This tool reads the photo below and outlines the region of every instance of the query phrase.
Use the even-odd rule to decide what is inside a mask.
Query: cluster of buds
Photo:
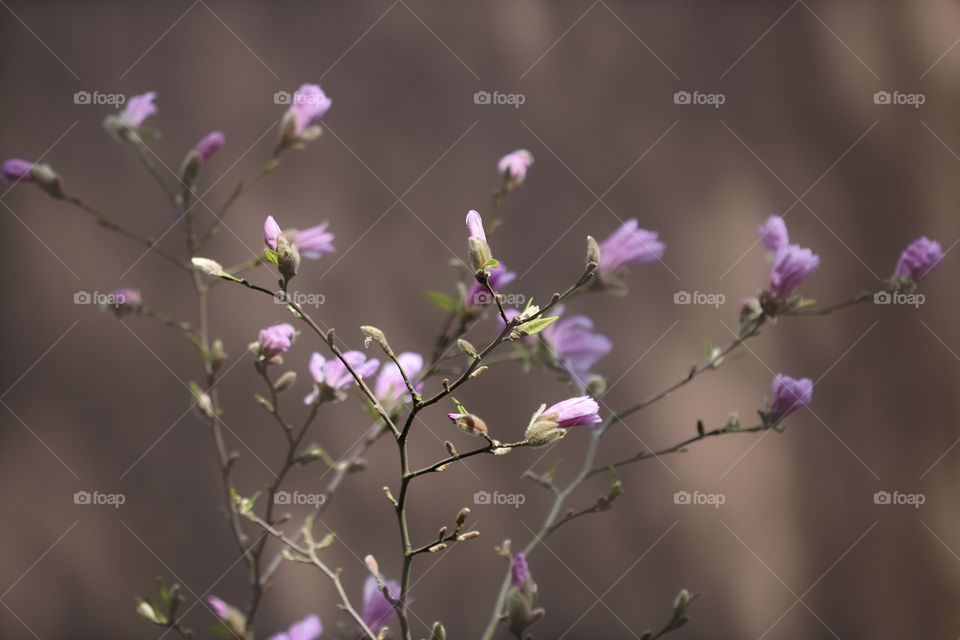
[[[523,553],[519,552],[512,558],[511,569],[511,584],[506,597],[506,610],[510,631],[518,638],[522,638],[526,629],[544,617],[546,611],[542,608],[534,608],[538,590],[530,572],[527,562]]]

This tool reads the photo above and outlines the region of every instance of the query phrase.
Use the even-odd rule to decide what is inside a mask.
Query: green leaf
[[[542,331],[559,319],[555,315],[554,317],[538,318],[522,325],[520,327],[527,335],[533,335]]]
[[[706,360],[711,360],[713,351],[712,346],[712,342],[708,336],[704,341],[704,351]]]
[[[205,363],[210,364],[212,360],[208,351],[203,346],[199,338],[190,332],[184,332],[186,337],[195,347],[200,354]]]
[[[166,587],[163,581],[162,577],[158,577],[157,580],[158,586],[158,590],[161,601],[165,610],[169,610],[173,601],[172,597],[170,593]]]
[[[492,268],[496,268],[500,266],[499,261],[493,258],[489,258],[484,265],[483,269]]]
[[[158,130],[147,127],[141,127],[136,130],[136,134],[141,138],[147,139],[151,138],[156,139],[160,138],[162,136]]]
[[[796,304],[795,308],[797,310],[812,306],[816,304],[816,300],[814,299],[801,298]]]
[[[469,413],[463,405],[455,398],[451,396],[451,400],[452,400],[458,413],[466,415]]]
[[[622,487],[621,481],[619,480],[618,475],[614,466],[611,464],[609,468],[610,472],[610,494],[612,495],[617,494],[621,491]]]
[[[265,258],[270,262],[274,264],[278,264],[278,253],[272,249],[266,248],[265,251]]]
[[[437,291],[426,291],[426,297],[438,307],[443,310],[453,313],[457,312],[459,306],[456,300],[449,296]]]

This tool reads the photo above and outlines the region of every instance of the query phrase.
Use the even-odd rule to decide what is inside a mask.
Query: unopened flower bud
[[[373,576],[378,577],[379,575],[379,567],[378,563],[375,558],[371,555],[367,555],[364,559],[366,566]]]
[[[139,615],[154,624],[163,625],[167,624],[166,617],[156,610],[153,604],[145,600],[137,598],[137,605],[136,610]]]
[[[181,164],[179,176],[181,182],[186,190],[192,190],[196,184],[202,162],[200,155],[196,150],[190,150],[187,154]]]
[[[295,371],[287,371],[278,379],[274,385],[275,392],[282,392],[290,388],[297,380],[297,375]]]
[[[602,376],[598,375],[591,377],[586,386],[587,392],[595,398],[600,396],[605,392],[607,385],[606,379]]]
[[[51,166],[45,163],[41,163],[33,166],[30,172],[33,181],[51,197],[56,199],[60,199],[64,197],[62,189],[61,178]]]
[[[300,255],[295,245],[287,243],[278,253],[278,268],[285,281],[288,282],[297,274],[300,263]],[[279,245],[284,243],[277,243]]]
[[[459,511],[456,521],[456,530],[459,531],[463,526],[466,520],[470,513],[470,509],[465,507]]]
[[[468,377],[468,379],[472,379],[477,377],[481,375],[487,371],[489,367],[484,365],[479,367],[471,373]]]
[[[212,341],[210,352],[211,364],[215,370],[220,367],[225,361],[227,357],[222,340],[217,338]]]
[[[472,414],[463,414],[451,413],[447,415],[463,432],[476,436],[486,436],[488,432],[486,425],[482,419]]]
[[[432,627],[430,638],[430,640],[446,640],[446,632],[444,626],[439,622],[435,622]]]
[[[391,348],[386,339],[384,332],[376,327],[368,325],[364,325],[359,328],[365,336],[365,347],[367,347],[371,341],[376,342],[388,355],[393,353]]]
[[[190,260],[193,267],[213,277],[221,277],[225,274],[223,267],[217,262],[210,259],[199,257],[195,257]]]
[[[593,263],[599,265],[601,258],[601,253],[598,242],[591,236],[587,235],[587,245],[586,264]]]
[[[462,338],[458,340],[458,345],[462,352],[469,357],[473,358],[477,358],[477,353],[476,349],[470,342]]]
[[[464,541],[472,539],[478,537],[480,534],[480,532],[475,530],[457,536],[457,541]]]
[[[475,273],[483,270],[492,256],[489,246],[485,240],[476,236],[472,236],[468,238],[468,250],[472,268]]]
[[[549,444],[564,437],[567,432],[558,426],[558,415],[554,413],[538,415],[528,426],[525,432],[524,438],[526,443],[530,446],[538,447]]]

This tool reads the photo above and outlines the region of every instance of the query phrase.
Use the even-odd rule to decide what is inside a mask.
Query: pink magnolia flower
[[[894,276],[899,279],[910,279],[917,283],[921,280],[940,264],[944,257],[939,243],[924,236],[911,243],[902,253],[897,263]]]
[[[222,619],[227,619],[232,608],[228,603],[217,597],[211,595],[206,598],[206,600],[217,616]]]
[[[520,149],[503,156],[498,163],[498,171],[504,180],[515,186],[520,184],[524,181],[527,171],[533,162],[533,157],[531,153],[524,149]]]
[[[398,365],[391,360],[384,363],[375,383],[374,392],[379,401],[386,407],[391,407],[401,401],[410,402],[410,397]],[[414,381],[423,369],[423,357],[419,354],[411,352],[403,352],[396,357],[398,361],[409,380]],[[418,389],[422,387],[422,383],[414,387]]]
[[[317,84],[304,84],[292,95],[291,104],[288,110],[294,115],[294,132],[298,135],[307,133],[310,128],[316,125],[331,107],[332,101]]]
[[[530,574],[528,564],[523,553],[519,551],[514,557],[511,564],[511,585],[520,589],[524,587]]]
[[[284,323],[271,326],[260,331],[259,336],[259,345],[260,353],[264,358],[268,359],[286,352],[291,347],[295,334],[295,330],[292,325]]]
[[[813,382],[810,378],[795,379],[781,373],[776,375],[772,382],[773,400],[768,412],[777,420],[784,417],[798,408],[812,402]]]
[[[541,333],[553,355],[562,362],[579,378],[583,380],[590,376],[590,370],[597,361],[607,355],[612,349],[612,343],[607,337],[593,332],[593,321],[586,316],[578,315],[562,319],[549,326]]]
[[[602,254],[597,268],[603,276],[612,277],[624,267],[647,264],[661,259],[665,251],[665,244],[658,240],[658,233],[640,228],[636,219],[631,218],[608,238],[598,245]]]
[[[326,231],[329,222],[323,222],[321,224],[301,230],[292,233],[293,237],[293,243],[303,258],[312,259],[318,259],[324,255],[335,252],[336,250],[332,243],[335,236],[331,233]]]
[[[470,210],[466,217],[466,222],[470,238],[477,238],[485,242],[487,241],[484,229],[481,215],[476,210]]]
[[[304,399],[305,404],[313,404],[321,397],[321,393],[328,394],[339,399],[342,395],[355,381],[354,377],[339,358],[333,358],[328,360],[320,354],[315,352],[311,357],[309,368],[316,384],[314,391]],[[348,351],[343,354],[344,358],[361,378],[365,378],[374,374],[379,367],[380,363],[377,359],[368,359],[364,353],[359,351]]]
[[[322,634],[323,630],[322,622],[318,616],[311,614],[290,626],[286,631],[280,632],[269,637],[268,640],[314,640]]]
[[[214,131],[203,138],[196,144],[196,151],[198,152],[201,162],[205,162],[217,152],[221,149],[225,142],[225,137],[223,133],[219,131]]]
[[[770,279],[769,291],[772,297],[783,303],[799,285],[820,266],[820,258],[807,248],[802,248],[796,245],[789,245],[780,249],[775,256]]]
[[[377,579],[372,576],[368,576],[363,587],[362,617],[367,627],[376,632],[396,616],[396,611],[392,604],[388,601],[378,586]],[[401,587],[399,582],[387,579],[384,583],[392,598],[396,599],[400,597]]]
[[[547,408],[539,414],[538,418],[556,415],[557,428],[567,428],[575,426],[595,424],[602,422],[598,414],[599,406],[595,400],[588,396],[582,396],[566,399]]]
[[[280,235],[282,235],[282,230],[272,215],[268,215],[264,224],[264,242],[267,247],[274,251],[277,251],[277,245]]]
[[[131,129],[138,129],[147,118],[157,112],[157,107],[152,103],[156,97],[156,92],[151,91],[143,94],[131,97],[127,102],[125,107],[119,116],[120,122]]]
[[[1,169],[3,177],[10,182],[24,181],[28,182],[33,180],[31,173],[34,164],[24,160],[16,158],[6,160],[3,164]]]
[[[126,314],[133,313],[139,309],[142,305],[142,298],[140,294],[137,290],[130,288],[123,288],[117,290],[112,293],[112,298],[113,302],[104,306],[114,312],[118,317]]]
[[[783,217],[772,215],[767,218],[764,224],[759,226],[757,230],[763,244],[766,249],[771,252],[776,252],[783,247],[787,246],[789,242],[788,232]]]

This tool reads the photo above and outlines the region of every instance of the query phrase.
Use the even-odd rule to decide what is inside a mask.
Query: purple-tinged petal
[[[282,232],[282,230],[272,215],[268,215],[264,224],[264,239],[265,245],[273,251],[277,251],[277,246],[278,240]]]
[[[788,245],[789,239],[786,225],[782,217],[776,215],[772,215],[767,218],[764,224],[758,227],[758,233],[765,248],[769,251],[775,253],[783,247]]]
[[[940,264],[944,257],[939,243],[923,236],[910,244],[902,253],[897,263],[894,275],[900,279],[910,279],[917,283],[921,280]]]
[[[205,162],[211,158],[215,153],[221,149],[225,142],[225,137],[223,133],[219,131],[214,131],[203,138],[197,143],[196,150],[200,156],[201,162]]]

